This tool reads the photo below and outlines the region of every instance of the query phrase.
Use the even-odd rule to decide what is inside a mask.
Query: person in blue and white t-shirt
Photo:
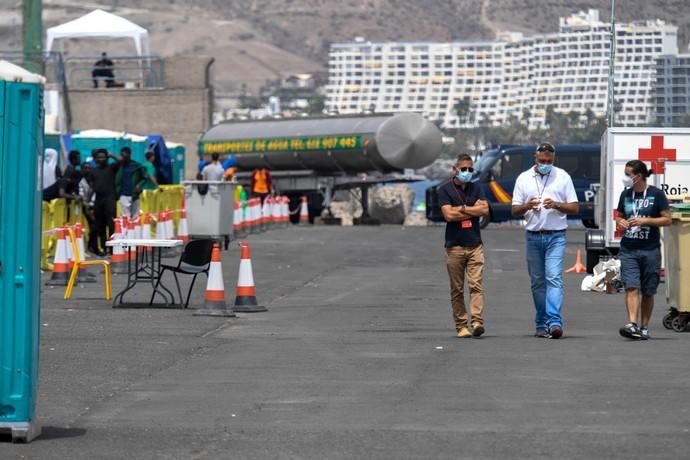
[[[626,163],[624,184],[626,188],[621,194],[617,210],[617,228],[624,231],[619,256],[623,284],[626,290],[626,304],[629,322],[619,330],[621,336],[635,340],[646,340],[650,338],[648,328],[654,304],[654,299],[660,280],[661,263],[660,240],[660,227],[671,225],[671,217],[668,201],[663,191],[647,183],[647,179],[652,173],[641,160],[632,160]],[[640,310],[640,292],[642,297]]]

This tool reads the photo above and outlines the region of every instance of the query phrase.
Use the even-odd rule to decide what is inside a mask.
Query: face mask
[[[629,188],[633,186],[634,185],[634,181],[632,177],[626,176],[623,179],[623,184],[625,188]]]
[[[537,163],[537,168],[539,173],[543,175],[549,174],[552,170],[553,165],[549,164],[547,164]]]
[[[456,174],[457,179],[462,182],[466,183],[471,181],[472,177],[473,174],[471,172],[467,171],[463,172],[461,171]]]

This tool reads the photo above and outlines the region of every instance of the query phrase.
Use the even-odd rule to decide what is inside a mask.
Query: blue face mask
[[[456,174],[457,179],[462,182],[466,183],[471,181],[473,173],[468,171],[463,172],[461,171]]]
[[[540,174],[544,175],[548,174],[552,171],[553,165],[551,164],[547,164],[537,163],[537,169]]]

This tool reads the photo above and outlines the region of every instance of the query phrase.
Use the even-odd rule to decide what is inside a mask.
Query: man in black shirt
[[[92,71],[92,79],[94,88],[98,88],[98,80],[101,79],[105,80],[105,85],[109,88],[114,86],[114,71],[113,73],[114,64],[107,56],[106,52],[102,52],[101,59],[94,64],[94,68]]]
[[[630,160],[625,167],[624,190],[621,194],[617,210],[617,229],[624,231],[620,246],[619,259],[621,263],[621,276],[626,292],[626,304],[629,322],[619,330],[621,336],[635,340],[646,340],[650,338],[648,328],[654,304],[654,299],[660,280],[661,263],[660,240],[660,227],[670,225],[672,221],[667,198],[663,191],[647,183],[647,179],[652,172],[648,170],[646,164],[639,160]],[[640,292],[642,297],[640,310]]]
[[[105,244],[108,236],[114,234],[114,219],[116,216],[116,205],[117,197],[115,183],[115,177],[120,165],[120,161],[111,164],[107,163],[109,158],[116,158],[103,149],[96,149],[94,158],[97,166],[91,171],[93,177],[95,197],[94,211],[95,215],[95,228],[97,239],[94,244],[98,245],[98,239],[101,243],[101,248],[106,248]],[[105,233],[108,228],[108,234]]]
[[[479,186],[471,181],[474,172],[472,158],[468,155],[464,154],[459,156],[453,168],[453,179],[439,188],[438,195],[442,213],[447,223],[445,233],[445,245],[447,256],[447,268],[450,280],[452,310],[458,338],[472,337],[480,337],[485,331],[483,313],[484,301],[482,284],[484,260],[483,246],[481,238],[479,219],[490,211]],[[472,333],[468,327],[468,317],[464,299],[464,286],[466,276],[470,294],[471,323]]]
[[[80,152],[76,150],[69,151],[68,158],[69,163],[65,168],[60,188],[60,197],[71,200],[77,200],[79,196],[79,189],[78,185],[82,178],[82,174],[81,157]]]

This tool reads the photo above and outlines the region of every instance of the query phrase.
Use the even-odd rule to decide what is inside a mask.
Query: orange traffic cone
[[[113,250],[110,262],[111,272],[119,274],[127,273],[127,256],[123,246],[116,245],[112,248]],[[114,221],[115,231],[111,238],[112,239],[125,239],[125,235],[123,234],[122,221],[120,218],[115,218]]]
[[[235,239],[243,235],[243,218],[242,205],[239,200],[234,202],[233,217],[233,231]]]
[[[166,211],[165,214],[165,218],[166,238],[169,239],[173,240],[176,238],[175,236],[173,220],[172,215],[172,211]]]
[[[301,201],[300,213],[299,218],[299,225],[308,225],[309,223],[308,201],[306,196],[302,196]]]
[[[127,224],[126,239],[136,239],[136,232],[134,220],[129,219]],[[137,248],[134,246],[130,247],[128,251],[129,259],[133,261],[136,260],[137,254]]]
[[[234,309],[234,312],[251,313],[267,311],[266,307],[258,305],[254,281],[252,265],[250,254],[249,244],[245,241],[240,243],[241,251],[241,256]]]
[[[198,310],[193,314],[196,316],[215,316],[232,317],[236,316],[232,308],[227,305],[225,298],[225,292],[220,253],[220,244],[214,243],[212,251],[212,257],[209,269],[208,278],[203,307]]]
[[[178,226],[178,237],[176,238],[186,243],[189,241],[189,236],[187,223],[186,210],[182,209],[180,212],[180,218]]]
[[[153,217],[149,212],[148,214],[144,214],[143,218],[142,235],[142,239],[148,240],[152,239],[151,230],[151,221]],[[153,247],[147,246],[145,251],[151,252]]]
[[[66,239],[66,232],[62,227],[58,232],[58,237],[54,259],[53,266],[53,271],[50,280],[46,281],[46,285],[57,286],[65,286],[68,284],[69,274],[69,263],[67,254]]]
[[[271,222],[271,217],[272,199],[270,195],[264,199],[264,203],[261,207],[261,226],[264,231],[269,229]]]
[[[283,195],[282,200],[281,212],[282,226],[285,227],[289,227],[291,223],[290,220],[290,216],[289,197]]]
[[[85,248],[83,234],[83,227],[81,223],[76,223],[74,227],[74,231],[77,247],[80,262],[81,261],[85,261]],[[77,279],[78,282],[96,283],[95,275],[87,270],[87,266],[84,264],[80,264]]]
[[[574,266],[567,270],[566,269],[566,273],[585,273],[586,271],[586,267],[582,262],[581,250],[577,250],[576,262]]]

